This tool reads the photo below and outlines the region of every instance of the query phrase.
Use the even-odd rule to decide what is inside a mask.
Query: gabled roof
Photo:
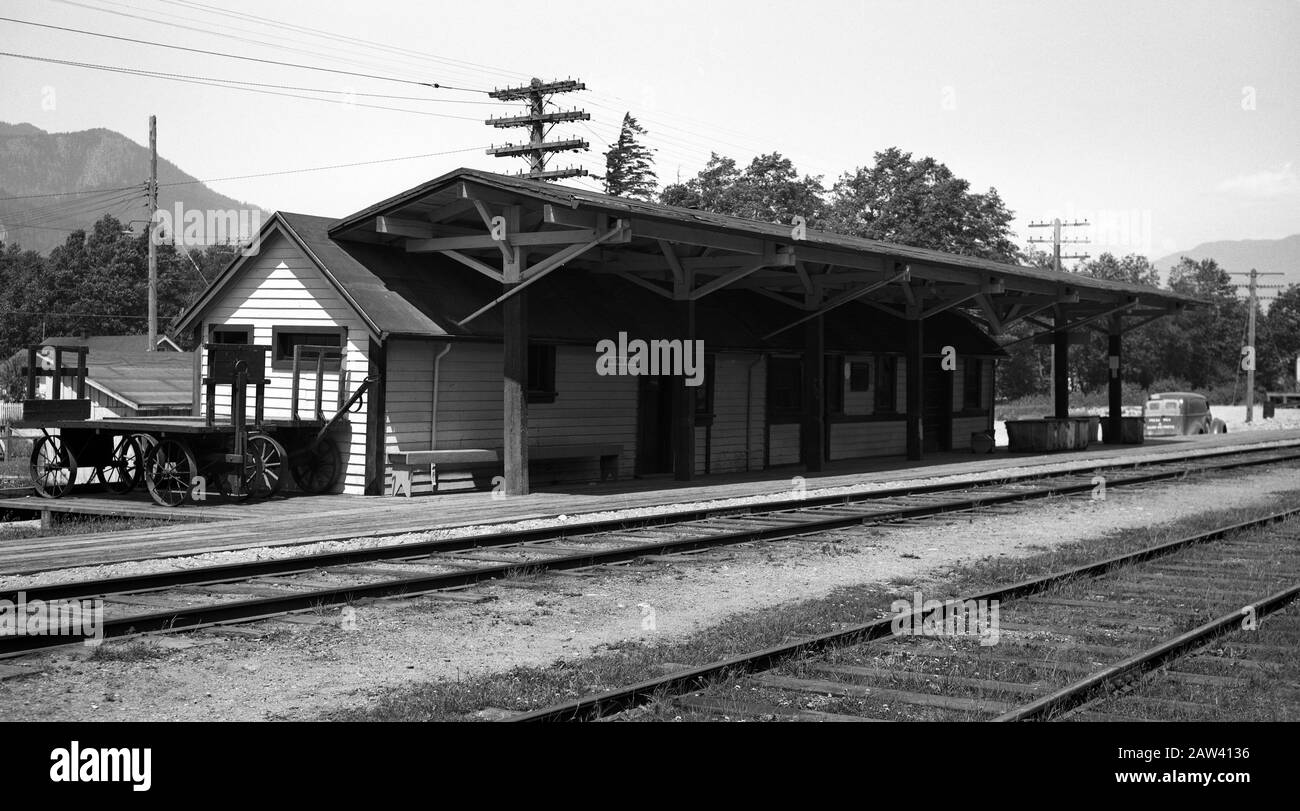
[[[356,258],[347,247],[330,239],[327,232],[335,219],[287,212],[277,212],[265,221],[254,244],[261,246],[278,232],[299,248],[376,335],[398,332],[427,335],[445,334],[438,325],[425,316],[411,300],[389,287]],[[236,257],[178,320],[177,332],[188,330],[244,265],[255,253]]]

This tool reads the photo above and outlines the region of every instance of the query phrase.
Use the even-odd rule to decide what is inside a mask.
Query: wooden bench
[[[424,493],[438,490],[440,474],[451,471],[468,471],[474,480],[474,486],[481,489],[490,483],[486,474],[502,472],[502,449],[459,449],[389,453],[388,461],[392,469],[388,494],[411,496],[417,488]],[[624,447],[616,444],[589,444],[577,446],[529,448],[529,461],[564,461],[588,459],[599,459],[601,481],[617,481],[618,462]]]
[[[437,487],[435,472],[439,467],[461,470],[495,470],[501,465],[497,451],[488,449],[461,449],[389,453],[388,461],[392,469],[390,480],[389,495],[396,496],[402,493],[409,498],[413,493],[413,489],[418,487],[422,492],[434,492]]]

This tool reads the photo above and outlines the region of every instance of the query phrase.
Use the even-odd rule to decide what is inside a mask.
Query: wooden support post
[[[1123,440],[1122,435],[1122,368],[1121,364],[1122,318],[1120,314],[1110,315],[1108,341],[1108,421],[1106,433],[1107,444],[1121,444]]]
[[[77,349],[78,362],[76,392],[77,399],[86,399],[87,358],[88,348],[83,346]]]
[[[36,390],[37,382],[37,358],[38,352],[36,346],[29,346],[28,351],[27,384],[27,399],[37,399],[37,394]]]
[[[325,362],[325,351],[317,349],[316,386],[314,404],[314,408],[315,418],[319,421],[323,422],[325,418],[323,412],[323,394]]]
[[[1059,328],[1053,335],[1053,387],[1054,417],[1059,418],[1066,418],[1069,414],[1068,366],[1069,360],[1069,330]],[[1064,312],[1058,311],[1055,320],[1055,326],[1062,327],[1069,322]]]
[[[200,417],[203,413],[202,389],[201,385],[203,356],[205,351],[201,339],[201,327],[195,327],[193,335],[197,347],[193,354],[192,371],[192,397],[191,410],[192,416]]]
[[[695,474],[695,436],[696,388],[686,386],[686,375],[678,374],[672,378],[673,392],[672,402],[674,463],[675,480],[680,481],[692,481]],[[695,301],[688,298],[681,298],[674,302],[679,333],[682,337],[684,353],[693,351],[695,336]]]
[[[336,411],[342,411],[346,402],[347,396],[347,341],[345,337],[340,348],[339,359],[339,365],[337,377],[337,406]]]
[[[298,411],[300,391],[300,377],[302,345],[294,345],[292,362],[291,377],[291,388],[290,407],[291,419],[296,423],[300,420]]]
[[[367,446],[365,480],[365,495],[380,495],[384,494],[387,462],[385,425],[386,421],[386,346],[372,338],[369,342],[369,376],[377,378],[368,389],[366,426]]]
[[[53,352],[54,356],[54,361],[52,377],[51,400],[59,400],[62,398],[61,386],[62,382],[63,351],[62,347],[55,347]]]
[[[519,292],[504,299],[502,305],[503,327],[503,391],[504,403],[503,438],[503,459],[505,494],[510,495],[525,495],[529,493],[528,454],[528,418],[527,387],[528,361],[527,292]],[[504,247],[503,278],[503,295],[508,294],[521,283],[524,257],[521,247]],[[520,210],[518,206],[509,206],[505,214],[507,236],[515,234],[520,229]]]
[[[920,318],[919,305],[908,306],[908,317],[905,323],[906,403],[906,451],[908,460],[916,461],[922,459],[923,438],[922,434],[923,428],[923,322]]]
[[[825,459],[824,380],[825,353],[824,344],[824,316],[819,315],[804,324],[805,336],[803,367],[804,394],[803,401],[804,408],[801,427],[802,460],[807,471],[813,473],[822,471]]]

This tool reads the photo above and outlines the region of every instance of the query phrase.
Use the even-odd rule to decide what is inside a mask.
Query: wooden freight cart
[[[41,429],[29,462],[35,490],[46,498],[61,498],[80,484],[97,482],[110,492],[125,495],[143,483],[156,503],[170,507],[202,500],[214,492],[242,500],[274,497],[290,474],[300,489],[309,493],[326,493],[338,481],[343,465],[338,447],[329,435],[332,428],[357,404],[374,381],[368,377],[346,401],[340,384],[338,410],[328,418],[323,414],[321,371],[331,353],[342,363],[343,350],[337,347],[300,346],[295,349],[293,372],[293,410],[290,419],[264,419],[266,346],[239,344],[206,344],[208,364],[203,384],[206,395],[205,416],[91,419],[89,400],[85,398],[86,347],[55,348],[53,370],[37,369],[36,356],[40,347],[29,347],[28,397],[20,426]],[[316,355],[315,415],[299,418],[297,404],[303,355]],[[62,353],[76,351],[75,398],[61,398],[62,378],[69,376],[62,364]],[[230,418],[219,420],[214,411],[219,386],[230,387]],[[36,378],[53,376],[52,399],[36,399]],[[247,387],[255,389],[253,415],[249,420]]]

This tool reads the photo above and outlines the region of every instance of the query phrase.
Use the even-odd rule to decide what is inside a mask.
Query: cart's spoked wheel
[[[336,483],[342,470],[342,460],[337,446],[331,439],[325,439],[314,446],[309,446],[298,451],[293,455],[291,467],[293,476],[299,488],[308,493],[319,494],[329,491]]]
[[[252,497],[261,498],[270,498],[277,494],[282,487],[287,455],[282,445],[270,436],[263,434],[249,436],[243,470],[241,500],[246,500]]]
[[[109,464],[97,468],[96,474],[100,482],[113,494],[124,494],[130,492],[140,483],[143,469],[143,456],[135,439],[129,435],[121,435],[115,442]]]
[[[130,435],[136,444],[141,462],[142,471],[146,468],[150,454],[155,450],[159,443],[159,440],[150,434],[138,433]]]
[[[169,507],[180,506],[188,499],[198,470],[197,462],[190,448],[184,442],[164,438],[147,454],[144,472],[144,476],[150,495],[158,504]]]
[[[40,495],[49,498],[58,498],[68,493],[76,482],[77,472],[75,458],[61,437],[47,434],[41,437],[34,446],[30,460],[30,472],[35,488]]]

